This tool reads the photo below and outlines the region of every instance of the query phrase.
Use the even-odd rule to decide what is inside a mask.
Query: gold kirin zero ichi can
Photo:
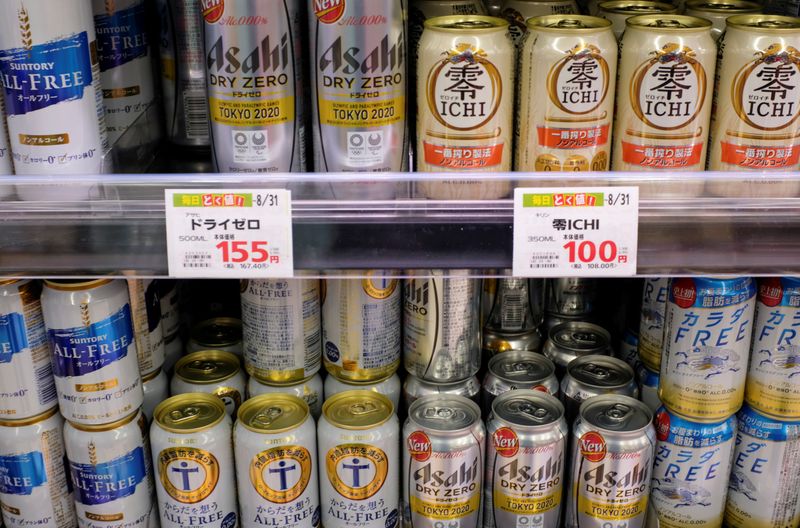
[[[713,74],[716,62],[716,45],[711,35],[711,21],[679,15],[642,15],[628,19],[626,30],[623,37],[619,77],[622,81],[617,87],[617,97],[612,169],[616,171],[651,171],[671,174],[680,171],[697,171],[705,168],[706,152],[711,109]],[[703,182],[684,182],[678,187],[656,183],[640,185],[640,189],[646,195],[669,193],[682,196],[699,194],[702,190]]]
[[[502,15],[509,23],[509,32],[516,46],[522,46],[529,29],[526,23],[530,18],[551,15],[579,14],[578,6],[575,0],[505,0],[502,10]]]
[[[728,28],[720,42],[720,61],[712,127],[709,169],[723,171],[796,171],[800,165],[800,30],[800,19],[770,15],[739,15],[728,19]],[[780,182],[760,175],[739,185],[711,181],[708,186],[711,193],[724,196],[785,196],[796,195],[800,189],[798,182]]]
[[[617,44],[611,29],[611,22],[600,18],[577,15],[549,15],[528,20],[528,26],[537,38],[527,38],[521,53],[519,112],[515,158],[517,171],[606,171],[609,165],[617,59]]]
[[[301,62],[301,2],[285,2],[281,0],[202,0],[211,128],[211,135],[215,164],[219,172],[303,172],[305,168],[305,128],[303,92],[304,88],[303,70]]]
[[[613,31],[618,41],[622,36],[626,27],[626,22],[628,18],[641,15],[658,15],[677,14],[678,10],[673,4],[665,2],[660,2],[649,0],[608,0],[608,1],[597,3],[589,2],[589,8],[590,14],[595,14],[600,17],[610,20],[613,25]]]
[[[309,12],[312,71],[314,92],[312,96],[313,110],[312,122],[315,149],[314,166],[316,172],[401,172],[408,165],[407,148],[406,92],[407,86],[407,50],[404,0],[372,0],[368,2],[349,0],[318,0],[310,4]],[[395,198],[395,184],[349,185],[334,188],[335,197],[342,198],[343,194],[387,198]]]
[[[712,35],[717,41],[726,29],[726,20],[732,16],[747,14],[753,14],[762,13],[764,8],[761,4],[747,0],[689,0],[686,4],[686,15],[709,19],[712,23]]]
[[[511,170],[514,87],[514,48],[508,33],[508,23],[502,19],[482,16],[450,16],[433,18],[426,21],[418,52],[417,133],[418,171],[423,172],[506,172]],[[510,192],[510,182],[486,179],[456,180],[418,182],[417,193],[424,197],[438,199],[485,199],[502,198]]]

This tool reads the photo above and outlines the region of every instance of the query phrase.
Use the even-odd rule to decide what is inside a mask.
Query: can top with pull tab
[[[639,29],[656,29],[660,31],[675,32],[680,32],[692,30],[702,30],[712,28],[712,22],[706,19],[691,16],[670,14],[666,17],[662,14],[654,14],[652,15],[640,15],[628,18],[626,22],[626,27],[633,27]]]
[[[232,346],[240,342],[242,338],[242,322],[238,319],[227,317],[218,317],[203,321],[196,325],[191,332],[191,341],[209,349]]]
[[[593,388],[606,389],[623,388],[635,380],[635,374],[633,370],[627,363],[614,357],[598,355],[591,355],[577,358],[568,365],[567,369],[569,376],[582,384]]]
[[[556,15],[546,15],[534,17],[527,20],[526,24],[529,30],[562,32],[567,31],[574,33],[583,34],[598,31],[604,31],[612,26],[612,22],[606,19],[592,16],[571,14],[558,14]]]
[[[371,429],[384,423],[391,419],[395,411],[392,402],[385,396],[376,392],[364,390],[347,391],[337,394],[326,400],[323,406],[323,415],[331,424],[342,429],[355,430]]]
[[[621,395],[610,394],[593,397],[587,400],[580,407],[580,417],[584,422],[596,428],[620,433],[637,432],[650,426],[653,417],[652,413],[645,404],[631,397]]]
[[[238,357],[231,353],[218,350],[206,350],[191,353],[180,359],[175,365],[175,376],[189,383],[196,384],[209,384],[222,382],[236,375],[241,369]]]
[[[154,415],[154,420],[160,428],[173,433],[184,434],[191,434],[212,428],[223,420],[227,414],[224,403],[215,395],[203,393],[187,393],[174,396],[164,401],[155,408]]]
[[[740,14],[728,18],[726,22],[728,26],[747,31],[768,32],[793,32],[800,29],[800,18],[794,17],[776,15],[760,14]]]
[[[467,398],[459,396],[445,395],[429,395],[416,400],[409,409],[408,414],[409,420],[424,430],[435,431],[439,433],[458,433],[471,428],[482,419],[479,406]]]
[[[508,351],[495,356],[488,362],[488,372],[501,380],[514,386],[529,383],[540,382],[555,374],[555,366],[549,359],[538,353],[526,351]]]
[[[450,15],[431,18],[424,22],[424,26],[426,30],[430,30],[461,33],[465,31],[472,33],[478,33],[489,32],[508,29],[509,24],[505,19],[481,15]]]
[[[564,417],[565,410],[563,405],[560,401],[553,397],[539,392],[527,390],[518,390],[505,393],[495,399],[492,405],[492,414],[499,419],[516,426],[531,427],[537,427],[548,426],[558,421]]]
[[[310,415],[310,411],[306,402],[300,398],[290,394],[273,393],[257,396],[246,401],[238,411],[238,420],[245,428],[256,433],[276,434],[289,431],[303,424]]]
[[[53,279],[44,281],[47,287],[55,290],[66,291],[78,291],[96,288],[109,283],[114,279],[106,278],[89,280],[77,279]]]

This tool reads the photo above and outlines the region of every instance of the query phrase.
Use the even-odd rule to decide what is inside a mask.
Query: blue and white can
[[[737,420],[734,415],[714,423],[700,423],[683,418],[662,407],[657,413],[654,420],[658,439],[651,486],[651,500],[658,516],[660,528],[721,528],[726,499],[727,488],[733,454]]]
[[[109,142],[113,145],[144,112],[155,101],[155,88],[153,76],[152,53],[148,36],[147,13],[145,0],[92,0],[95,28],[97,36],[97,49],[101,74],[102,93],[105,111]]]
[[[641,361],[649,368],[656,371],[660,369],[664,332],[665,313],[668,295],[668,277],[645,279],[643,293],[639,331],[639,340],[638,347]]]
[[[659,372],[651,370],[642,364],[637,373],[640,386],[640,400],[648,406],[655,414],[662,405],[658,395],[658,389],[660,376]]]
[[[84,0],[19,0],[0,3],[0,77],[4,91],[10,141],[16,173],[44,175],[63,174],[98,174],[102,172],[104,155],[108,145],[100,84],[100,72],[91,3]],[[64,200],[77,191],[84,198],[86,189],[59,186],[53,194]],[[17,191],[24,199],[27,190],[34,199],[42,199],[42,188],[21,188]]]
[[[142,405],[143,395],[127,287],[124,280],[101,279],[90,281],[61,280],[46,281],[42,297],[42,308],[50,345],[52,366],[62,415],[69,421],[89,425],[107,424],[121,419],[136,411]]]
[[[12,158],[9,143],[8,133],[5,113],[4,98],[0,95],[0,175],[9,175],[14,173]],[[0,190],[0,197],[5,197],[11,193]]]
[[[641,363],[638,352],[639,336],[632,329],[626,329],[617,352],[616,357],[624,361],[636,371],[640,367]]]
[[[76,524],[75,510],[63,462],[65,454],[63,435],[63,419],[54,405],[49,411],[27,420],[0,421],[0,498],[3,520],[7,528],[37,527],[46,528],[74,528]]]
[[[154,499],[154,487],[151,455],[148,441],[146,420],[143,414],[137,410],[129,416],[111,424],[99,426],[87,426],[67,422],[63,428],[69,469],[73,487],[73,495],[77,512],[78,526],[82,528],[149,528]]]
[[[731,528],[779,528],[800,526],[800,496],[797,491],[800,486],[800,421],[779,421],[759,413],[746,404],[738,414],[739,424],[724,519],[725,525]]]
[[[52,371],[48,342],[40,304],[41,285],[38,281],[22,280],[0,280],[0,419],[11,420],[21,420],[40,415],[57,405],[57,396]]]

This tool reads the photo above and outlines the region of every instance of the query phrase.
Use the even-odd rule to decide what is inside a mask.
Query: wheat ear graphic
[[[107,15],[110,16],[116,11],[116,4],[115,0],[105,0],[105,7]]]
[[[87,327],[91,325],[91,320],[89,312],[89,303],[80,303],[81,320],[83,325]]]
[[[88,445],[89,459],[90,464],[95,466],[98,464],[97,457],[96,447],[93,441]]]
[[[27,50],[32,50],[32,35],[30,27],[30,21],[28,13],[24,6],[21,6],[18,15],[19,25],[23,47]]]

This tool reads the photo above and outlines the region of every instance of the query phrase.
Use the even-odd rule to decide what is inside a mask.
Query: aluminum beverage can
[[[464,173],[508,172],[512,169],[515,48],[508,34],[508,24],[504,19],[474,15],[454,15],[428,19],[419,44],[417,72],[417,168],[419,172]],[[417,192],[422,198],[439,199],[496,199],[505,197],[510,193],[511,185],[508,181],[480,179],[460,179],[456,174],[454,179],[442,181],[420,180],[417,184]]]
[[[411,0],[409,10],[409,31],[413,50],[412,59],[422,34],[425,20],[436,17],[454,15],[488,15],[487,10],[481,0]]]
[[[153,75],[152,54],[149,38],[146,6],[144,0],[92,0],[102,91],[109,142],[113,145],[155,101],[155,87]]]
[[[658,395],[658,391],[660,375],[658,371],[653,371],[643,365],[637,371],[640,387],[640,399],[655,413],[663,405]]]
[[[722,34],[726,29],[726,21],[728,17],[745,14],[755,14],[762,13],[764,9],[762,5],[756,2],[747,0],[689,0],[686,4],[685,14],[689,16],[693,16],[707,19],[712,21],[712,37],[718,41]]]
[[[183,354],[183,342],[181,338],[177,333],[171,337],[165,340],[165,362],[162,368],[163,372],[172,372],[174,366]]]
[[[243,353],[243,325],[240,319],[229,317],[217,317],[202,321],[193,327],[186,348],[187,353],[211,349],[229,352],[241,357]]]
[[[127,279],[138,361],[140,373],[145,376],[163,366],[165,359],[164,334],[161,320],[162,314],[157,282],[152,279]]]
[[[797,358],[800,352],[795,342],[800,324],[800,278],[792,277],[758,279],[758,292],[756,304],[755,321],[748,373],[745,389],[745,400],[755,410],[781,420],[800,420],[800,388],[794,380],[800,373]]]
[[[394,373],[381,380],[366,382],[354,382],[345,380],[341,380],[331,375],[327,376],[324,383],[324,388],[325,400],[339,393],[352,390],[367,390],[379,393],[385,395],[392,403],[395,409],[399,409],[401,394],[401,382],[399,376]]]
[[[320,465],[320,500],[322,507],[322,525],[340,528],[399,528],[400,524],[400,466],[400,425],[393,406],[386,396],[370,391],[346,391],[326,400],[317,430]]]
[[[315,528],[320,526],[320,512],[316,429],[314,419],[310,415],[308,406],[301,398],[286,394],[269,394],[250,399],[240,408],[233,432],[233,438],[239,501],[243,526],[280,526],[288,528]]]
[[[488,416],[491,411],[493,401],[503,393],[514,390],[528,389],[546,393],[555,396],[559,395],[559,383],[555,373],[555,365],[547,358],[540,354],[528,351],[509,351],[494,357],[489,361],[486,374],[481,389],[481,403],[484,416]]]
[[[609,0],[601,2],[589,1],[589,12],[595,11],[597,16],[611,20],[613,27],[613,31],[617,39],[620,40],[626,28],[626,22],[628,18],[640,15],[668,15],[677,14],[679,10],[674,4],[667,2],[661,2],[649,0]]]
[[[670,412],[665,406],[656,413],[655,422],[658,441],[651,484],[651,499],[658,516],[660,528],[679,528],[692,526],[720,528],[722,524],[729,477],[734,451],[734,437],[736,433],[736,417],[732,415],[722,421],[711,423],[700,423],[682,418]]]
[[[501,278],[496,280],[496,286],[488,315],[483,325],[482,338],[482,348],[489,356],[510,350],[528,350],[537,351],[541,348],[542,340],[538,330],[543,318],[543,283],[539,281],[515,278]]]
[[[594,312],[597,301],[598,279],[587,278],[570,277],[564,278],[547,279],[545,284],[546,288],[546,313],[569,317],[582,316],[588,316]]]
[[[325,294],[322,306],[322,325],[324,349],[323,362],[328,373],[342,380],[362,382],[379,380],[396,371],[400,364],[401,354],[402,281],[391,276],[395,273],[388,271],[370,271],[365,279],[329,279],[324,282]]]
[[[322,376],[318,373],[298,383],[292,384],[270,384],[262,381],[255,377],[250,377],[247,386],[247,392],[250,398],[263,394],[269,394],[278,393],[291,394],[301,398],[307,403],[314,418],[318,419],[321,414],[324,400],[324,389]]]
[[[88,425],[96,425],[114,422],[128,416],[139,408],[143,402],[143,397],[127,287],[124,280],[100,279],[91,281],[71,280],[45,281],[41,304],[51,352],[51,360],[61,413],[68,421]]]
[[[77,524],[73,499],[71,495],[64,463],[65,453],[63,434],[63,420],[56,406],[41,414],[25,420],[0,421],[0,470],[4,476],[0,488],[0,500],[2,504],[2,517],[6,527],[15,528],[38,526],[49,528],[74,528]]]
[[[724,518],[725,525],[731,528],[776,528],[800,525],[800,499],[795,491],[800,483],[800,424],[796,421],[778,421],[757,412],[746,404],[738,414],[738,425],[732,469],[729,482]]]
[[[733,278],[683,278],[671,280],[667,310],[664,351],[660,372],[659,398],[671,411],[696,421],[718,422],[738,411],[744,399],[745,383],[754,317],[756,289],[755,281],[748,277]]]
[[[165,340],[174,336],[180,330],[180,313],[179,309],[180,301],[180,291],[178,281],[174,279],[157,279],[158,294],[160,301],[162,327]]]
[[[167,138],[174,144],[191,147],[208,147],[210,143],[208,97],[206,82],[201,0],[157,0],[166,4],[161,6],[162,35],[162,84],[165,95],[165,105],[167,129]]]
[[[716,44],[711,35],[711,22],[704,19],[679,15],[638,15],[628,19],[622,40],[619,67],[619,79],[624,80],[617,87],[617,93],[612,171],[640,171],[672,173],[683,171],[697,171],[705,168],[716,56]],[[640,187],[646,196],[669,194],[684,196],[697,195],[701,192],[703,182],[684,182],[678,188],[661,183],[650,183]]]
[[[244,364],[248,374],[266,382],[283,384],[302,381],[320,370],[322,352],[321,337],[320,282],[315,279],[291,279],[287,280],[243,280],[241,290],[242,322],[244,350]]]
[[[521,48],[530,29],[527,25],[528,20],[535,17],[554,15],[576,15],[580,12],[576,0],[505,0],[501,14],[509,23],[509,32],[517,48]]]
[[[47,0],[21,0],[17,2],[4,2],[0,11],[0,72],[5,90],[5,109],[16,174],[99,174],[103,172],[103,157],[108,149],[96,39],[91,3],[83,0],[65,0],[54,3]],[[74,193],[64,186],[53,186],[50,190],[62,200]],[[38,200],[42,199],[42,188],[31,188]]]
[[[200,392],[213,394],[222,400],[229,415],[235,417],[238,409],[245,398],[247,381],[237,356],[228,352],[212,350],[191,353],[185,356],[177,362],[170,386],[171,395]]]
[[[408,165],[407,110],[407,38],[405,1],[401,0],[373,0],[367,3],[342,0],[315,1],[309,9],[310,49],[313,93],[312,100],[312,124],[315,148],[314,165],[315,172],[403,172]],[[394,185],[372,184],[361,190],[348,187],[349,195],[394,198]]]
[[[652,422],[653,414],[644,404],[628,396],[607,394],[594,397],[584,403],[572,430],[571,443],[571,480],[568,495],[565,527],[570,528],[624,526],[631,528],[644,528],[646,518],[652,466],[656,444],[656,434]]]
[[[664,325],[668,294],[669,278],[651,278],[645,279],[639,329],[639,341],[638,350],[641,362],[651,370],[656,371],[660,370],[664,333]]]
[[[641,364],[639,357],[638,349],[639,337],[634,331],[629,328],[625,330],[617,352],[616,357],[624,361],[636,371]]]
[[[433,270],[429,277],[406,279],[405,284],[404,302],[403,339],[404,367],[407,372],[423,380],[444,383],[450,383],[463,380],[476,374],[480,367],[481,344],[479,319],[480,313],[480,280],[452,277],[462,272]]]
[[[768,173],[794,171],[800,167],[800,106],[797,102],[800,88],[800,18],[754,14],[727,18],[727,28],[720,42],[720,55],[715,96],[715,111],[712,118],[709,170],[745,172],[754,172],[752,179],[732,185],[709,182],[708,191],[719,196],[796,196],[800,189],[796,182],[777,181],[769,178]],[[780,74],[782,80],[777,87],[770,76]]]
[[[534,526],[545,528],[558,528],[560,524],[562,499],[565,487],[564,478],[569,431],[562,404],[554,397],[532,390],[518,390],[500,395],[492,405],[491,415],[487,423],[487,456],[486,479],[484,490],[484,528]]]
[[[543,353],[556,365],[556,372],[559,377],[563,377],[568,365],[577,358],[589,355],[611,355],[611,335],[600,326],[584,322],[569,322],[555,326],[550,330],[549,337],[544,346]]]
[[[150,435],[156,479],[156,489],[162,528],[182,528],[189,526],[196,528],[237,528],[239,524],[236,493],[231,421],[221,400],[214,395],[202,393],[176,395],[161,403],[155,410]]]
[[[609,166],[617,58],[617,42],[611,30],[611,22],[600,18],[577,15],[550,15],[528,19],[527,26],[537,37],[527,39],[521,49],[518,121],[515,166],[519,171],[607,171]],[[546,100],[536,102],[532,94],[542,94]]]
[[[306,124],[301,28],[303,21],[302,2],[277,0],[202,0],[207,77],[214,162],[218,172],[272,173],[305,172]]]
[[[431,395],[418,400],[411,405],[403,430],[404,447],[403,452],[403,495],[404,527],[409,528],[437,528],[441,526],[457,526],[461,528],[480,528],[483,518],[482,495],[486,448],[486,430],[480,416],[480,410],[477,404],[463,397],[454,395]]]
[[[10,147],[5,109],[4,97],[0,97],[0,175],[9,175],[14,174],[14,169],[12,155]]]
[[[147,435],[147,421],[140,411],[136,410],[129,416],[110,424],[89,426],[66,422],[64,432],[67,459],[71,476],[78,523],[81,528],[108,527],[118,526],[147,528],[151,526],[150,515],[153,510],[154,488],[151,456]]]
[[[144,398],[141,410],[148,422],[152,420],[155,407],[170,396],[169,389],[169,378],[161,368],[154,372],[142,377],[142,383]]]
[[[560,387],[561,397],[564,403],[568,422],[572,423],[578,415],[582,402],[602,394],[618,394],[635,398],[639,398],[639,391],[635,373],[628,364],[614,357],[598,355],[590,355],[577,358],[568,365],[567,370]]]
[[[476,375],[463,380],[451,383],[429,382],[418,378],[412,375],[407,375],[403,384],[403,395],[404,409],[408,410],[413,403],[419,399],[429,395],[456,395],[467,398],[477,403],[480,401],[481,384]]]
[[[40,303],[41,284],[35,281],[23,280],[0,280],[0,388],[0,419],[19,420],[41,415],[57,404],[57,397],[50,357],[50,351]]]
[[[556,314],[547,311],[542,325],[540,328],[541,333],[545,336],[549,336],[550,331],[557,326],[565,323],[574,322],[592,322],[595,318],[592,316],[568,316]]]

